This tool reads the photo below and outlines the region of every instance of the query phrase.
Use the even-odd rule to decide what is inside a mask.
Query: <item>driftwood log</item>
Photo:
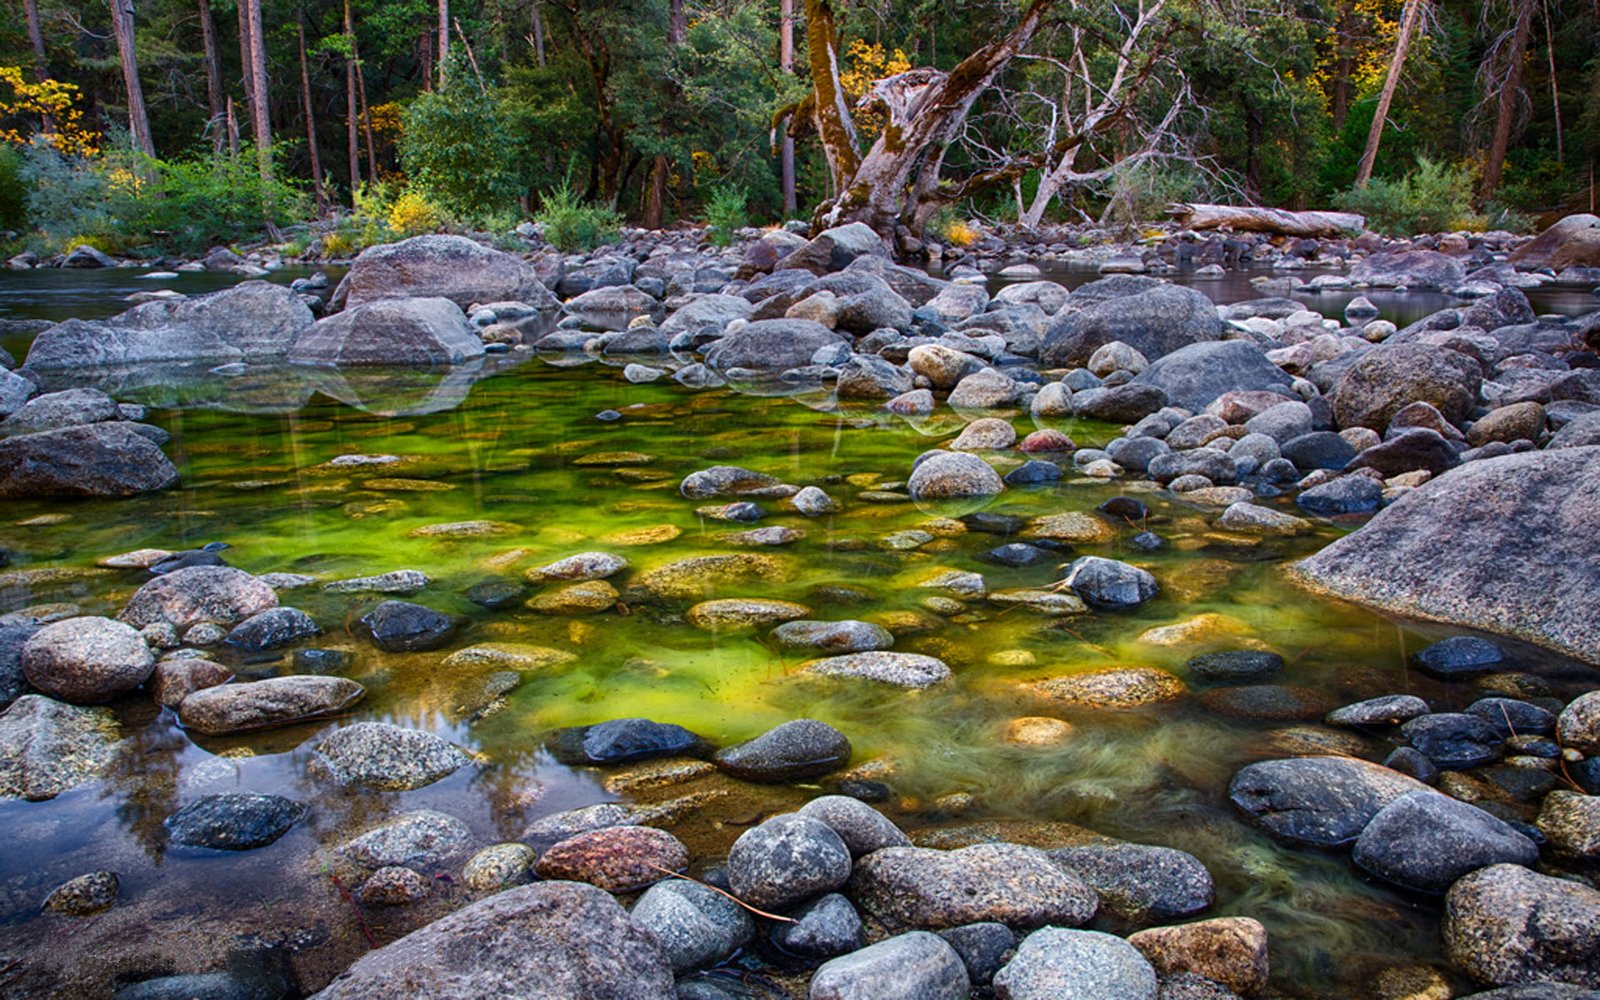
[[[1190,203],[1176,203],[1168,206],[1167,213],[1183,225],[1192,229],[1230,229],[1236,231],[1264,232],[1300,237],[1335,237],[1363,232],[1366,220],[1360,214],[1328,211],[1290,211],[1271,208]]]

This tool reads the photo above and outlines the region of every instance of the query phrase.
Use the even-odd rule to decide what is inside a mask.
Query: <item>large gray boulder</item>
[[[1229,797],[1236,807],[1271,835],[1290,844],[1330,849],[1354,843],[1368,823],[1388,804],[1414,791],[1436,794],[1412,777],[1354,757],[1304,757],[1255,762],[1241,769],[1230,782]]]
[[[1367,427],[1382,433],[1400,410],[1417,401],[1430,404],[1452,423],[1460,424],[1476,402],[1483,371],[1476,360],[1455,350],[1420,344],[1382,345],[1361,357],[1337,382],[1332,393],[1335,418],[1340,428]]]
[[[8,417],[22,407],[39,390],[32,381],[0,367],[0,418]]]
[[[666,318],[658,329],[669,338],[680,333],[695,335],[720,335],[730,323],[737,319],[747,319],[753,309],[753,305],[741,296],[717,294],[703,296],[688,303]]]
[[[862,223],[851,223],[824,231],[793,252],[779,260],[774,267],[774,271],[792,268],[801,268],[819,276],[841,270],[863,255],[888,256],[887,249],[878,235],[872,228]]]
[[[1260,348],[1246,340],[1194,343],[1178,349],[1155,361],[1134,379],[1132,383],[1158,387],[1165,392],[1169,404],[1198,413],[1227,392],[1260,390],[1281,392],[1286,402],[1295,398],[1291,392],[1292,378],[1267,359]]]
[[[1349,273],[1350,282],[1378,287],[1394,287],[1403,286],[1409,289],[1450,289],[1465,281],[1466,269],[1462,261],[1435,251],[1413,250],[1396,253],[1375,254],[1357,263]]]
[[[866,911],[889,928],[941,929],[993,920],[1016,927],[1035,927],[1050,924],[1076,926],[1089,922],[1098,907],[1098,896],[1085,881],[1036,848],[1011,843],[984,843],[952,851],[910,847],[887,847],[859,858],[850,879],[850,896]]]
[[[937,935],[924,931],[910,931],[829,961],[817,970],[810,985],[809,1000],[963,1000],[969,995],[970,985],[966,969],[955,949]]]
[[[474,303],[517,301],[554,310],[560,305],[537,276],[535,264],[479,244],[465,237],[452,235],[427,235],[362,250],[333,294],[331,308],[343,309],[383,299],[433,297],[447,298],[463,309]]]
[[[1600,664],[1600,588],[1594,585],[1594,567],[1600,564],[1600,447],[1591,446],[1548,451],[1534,451],[1467,463],[1405,494],[1364,526],[1289,569],[1292,576],[1310,589],[1397,614],[1510,635],[1554,649],[1590,663]]]
[[[1509,260],[1520,269],[1535,270],[1543,268],[1600,267],[1600,217],[1590,214],[1575,214],[1563,218],[1514,252]]]
[[[822,347],[848,343],[847,339],[815,321],[795,319],[774,319],[752,322],[724,336],[708,347],[705,353],[706,367],[722,371],[739,368],[776,372],[809,364],[813,355]]]
[[[19,798],[35,801],[47,800],[104,772],[115,754],[117,722],[108,710],[73,707],[34,693],[18,697],[0,716],[0,799]]]
[[[286,359],[292,364],[326,366],[367,366],[390,365],[425,366],[456,364],[485,355],[482,341],[462,310],[449,299],[438,297],[381,300],[356,306],[321,321],[297,338]]]
[[[1190,344],[1219,339],[1223,327],[1211,299],[1192,289],[1160,283],[1143,291],[1096,300],[1075,292],[1045,333],[1040,361],[1054,367],[1083,367],[1096,349],[1114,341],[1124,341],[1152,362]]]
[[[24,366],[38,371],[120,366],[169,361],[200,361],[225,362],[268,360],[283,357],[297,337],[314,325],[311,310],[287,287],[262,281],[246,281],[230,289],[186,299],[148,302],[106,320],[69,320],[46,329],[34,339]]]
[[[178,472],[157,444],[139,433],[131,423],[119,421],[90,424],[10,437],[0,441],[0,497],[120,497],[163,490],[178,484]]]
[[[367,955],[314,996],[318,1000],[362,1000],[382,996],[403,996],[416,1000],[674,1000],[672,967],[653,933],[634,923],[610,894],[586,884],[553,881],[511,889],[457,911]]]
[[[996,998],[1003,1000],[1156,1000],[1158,987],[1157,975],[1147,959],[1125,939],[1101,932],[1048,927],[1033,932],[1021,942],[1014,957],[996,974],[993,984]]]
[[[1481,868],[1500,863],[1531,865],[1538,861],[1539,850],[1533,841],[1504,821],[1471,804],[1429,791],[1410,793],[1388,804],[1370,821],[1354,845],[1353,859],[1357,865],[1380,879],[1420,892],[1443,892],[1460,877]]]
[[[69,427],[122,419],[117,403],[102,391],[92,388],[70,388],[37,396],[28,401],[8,417],[0,422],[0,436],[36,433]]]

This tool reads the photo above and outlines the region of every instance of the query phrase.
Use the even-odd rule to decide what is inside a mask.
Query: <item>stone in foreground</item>
[[[185,697],[179,708],[179,719],[185,728],[206,735],[223,735],[287,725],[335,714],[358,701],[366,692],[361,685],[349,679],[306,675],[281,677],[239,684],[226,684],[197,691]]]
[[[1041,850],[1016,844],[988,842],[949,852],[915,847],[889,847],[860,858],[852,875],[850,894],[860,906],[890,928],[905,927],[940,929],[993,920],[1022,928],[1052,924],[1079,926],[1093,917],[1099,903],[1095,892],[1081,879],[1057,864]]]
[[[403,996],[416,1000],[674,1000],[672,969],[654,934],[633,922],[611,895],[591,886],[568,882],[547,882],[512,889],[464,908],[363,957],[316,996],[317,1000],[362,1000],[382,996]]]
[[[1441,931],[1447,956],[1476,980],[1496,985],[1566,983],[1600,989],[1600,892],[1580,883],[1541,875],[1517,865],[1501,864],[1478,871],[1459,880],[1447,894]]]
[[[1003,1000],[1156,1000],[1158,985],[1156,974],[1147,959],[1126,940],[1100,932],[1048,927],[1036,931],[1023,940],[1012,960],[994,976],[995,997]]]
[[[964,1000],[969,994],[969,981],[965,967],[955,950],[937,935],[923,931],[912,931],[831,960],[818,969],[811,982],[809,1000],[886,1000],[891,997],[909,1000]]]
[[[122,497],[168,489],[178,483],[178,472],[157,444],[137,432],[131,424],[119,421],[84,425],[0,439],[0,498],[33,497]]]
[[[1331,848],[1352,844],[1378,812],[1399,797],[1414,792],[1433,792],[1417,780],[1379,765],[1353,758],[1333,757],[1304,757],[1256,762],[1241,769],[1229,785],[1229,796],[1234,805],[1271,835],[1296,846]]]

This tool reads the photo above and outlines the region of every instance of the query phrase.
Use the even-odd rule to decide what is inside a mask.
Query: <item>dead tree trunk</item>
[[[140,79],[135,44],[134,14],[131,0],[111,0],[110,5],[113,17],[113,26],[127,96],[130,133],[135,149],[153,158],[155,151]]]
[[[219,154],[225,146],[226,92],[224,88],[220,55],[218,46],[215,22],[208,0],[198,0],[198,8],[206,73],[208,105],[214,150]]]
[[[449,26],[450,22],[449,9],[449,0],[438,0],[438,27],[437,31],[438,43],[437,55],[439,89],[442,91],[446,85],[448,56],[450,45]]]
[[[270,119],[268,83],[261,0],[245,0],[249,13],[251,32],[250,40],[252,52],[251,69],[255,99],[252,103],[252,130],[260,174],[263,180],[270,180],[273,175],[272,142]]]
[[[532,38],[537,64],[540,69],[546,68],[545,27],[539,0],[532,0],[531,13]]]
[[[360,157],[358,131],[358,112],[355,51],[353,23],[350,0],[344,0],[344,14],[343,25],[346,38],[346,50],[344,55],[347,125],[347,152],[349,163],[350,189],[352,204],[361,184]]]
[[[1362,157],[1359,164],[1354,184],[1358,188],[1365,187],[1371,177],[1390,106],[1401,75],[1410,43],[1422,16],[1426,0],[1406,0],[1399,33]]]
[[[308,152],[313,184],[314,199],[319,212],[326,208],[328,201],[326,194],[319,151],[314,110],[311,92],[305,40],[304,11],[297,8],[297,37],[302,97],[308,144]]]
[[[864,157],[858,150],[856,129],[839,76],[837,21],[830,0],[806,0],[807,32],[813,91],[802,107],[779,112],[808,110],[827,157],[837,194],[818,208],[812,224],[819,229],[859,220],[887,238],[901,236],[896,227],[904,226],[912,234],[920,232],[932,210],[952,199],[939,178],[945,154],[975,103],[1015,55],[1029,44],[1055,0],[1032,0],[1011,32],[975,51],[948,73],[930,68],[915,69],[878,82],[858,104],[874,108],[884,117],[885,127]],[[958,188],[964,194],[1011,179],[1008,171],[968,179]]]
[[[795,148],[793,136],[789,133],[785,122],[780,153],[781,188],[785,218],[792,218],[797,211],[797,199],[795,169]],[[794,57],[794,0],[781,0],[780,15],[780,71],[786,79],[793,71]]]
[[[1495,126],[1485,164],[1479,196],[1481,202],[1486,202],[1494,197],[1502,176],[1505,158],[1515,124],[1522,88],[1522,66],[1531,29],[1533,6],[1532,0],[1517,0],[1515,11],[1515,22],[1509,41],[1509,50],[1505,58],[1505,75],[1500,81]]]

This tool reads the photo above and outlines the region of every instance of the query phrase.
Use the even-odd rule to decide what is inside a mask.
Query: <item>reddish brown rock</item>
[[[625,826],[589,831],[560,842],[547,849],[535,865],[535,872],[543,879],[586,882],[611,892],[627,891],[651,884],[688,865],[688,853],[684,845],[669,833],[649,827]]]

